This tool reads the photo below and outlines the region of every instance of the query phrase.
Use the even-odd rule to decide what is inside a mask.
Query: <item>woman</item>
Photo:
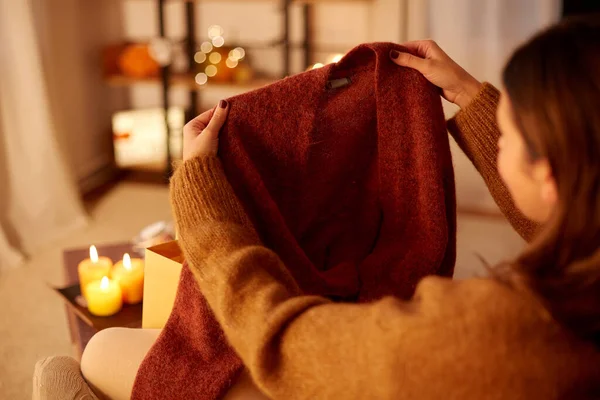
[[[277,256],[260,243],[224,175],[217,154],[219,130],[226,119],[228,104],[223,100],[214,112],[206,112],[186,126],[184,134],[184,163],[174,175],[171,188],[172,202],[184,252],[202,291],[230,341],[246,365],[258,387],[272,399],[366,399],[370,398],[435,399],[441,398],[580,399],[600,398],[600,200],[600,36],[600,23],[597,18],[572,20],[555,26],[537,36],[516,51],[504,69],[502,94],[489,84],[481,84],[450,59],[433,41],[423,41],[404,44],[416,55],[394,52],[389,56],[400,66],[418,69],[430,82],[440,87],[444,97],[462,109],[447,127],[483,176],[497,202],[516,230],[532,243],[514,262],[493,270],[492,278],[456,281],[432,276],[421,281],[410,303],[389,297],[372,304],[336,304],[323,297],[303,295]]]

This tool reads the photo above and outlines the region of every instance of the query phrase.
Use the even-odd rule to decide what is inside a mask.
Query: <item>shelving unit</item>
[[[309,67],[312,63],[311,57],[314,50],[312,32],[312,21],[313,5],[319,3],[362,3],[367,2],[371,0],[135,0],[138,1],[155,1],[158,13],[158,36],[167,40],[165,29],[165,4],[170,3],[185,3],[185,21],[186,31],[185,44],[186,54],[192,66],[194,62],[194,55],[197,51],[196,41],[198,30],[196,24],[197,13],[196,4],[204,2],[258,3],[262,2],[278,4],[281,11],[283,30],[281,39],[271,44],[263,45],[263,48],[276,46],[281,47],[283,69],[280,78],[290,75],[291,69],[291,51],[298,48],[302,50],[304,67]],[[204,90],[217,87],[250,90],[258,88],[273,82],[275,79],[258,79],[245,84],[232,84],[210,83],[201,87],[196,84],[192,74],[172,74],[168,66],[163,66],[159,77],[150,79],[138,79],[121,76],[111,76],[106,78],[106,84],[113,86],[130,86],[142,84],[160,84],[162,89],[162,102],[161,106],[165,111],[166,147],[166,167],[164,173],[166,179],[172,174],[172,165],[170,141],[171,134],[166,116],[170,105],[168,93],[171,87],[182,87],[189,90],[189,106],[186,112],[186,123],[198,114],[199,97]],[[292,4],[299,4],[302,8],[302,26],[303,36],[302,43],[298,45],[291,42],[290,36],[291,18],[290,11]]]

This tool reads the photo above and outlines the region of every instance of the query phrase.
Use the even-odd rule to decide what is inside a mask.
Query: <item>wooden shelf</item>
[[[260,88],[276,81],[275,79],[256,79],[249,82],[241,84],[237,83],[222,83],[209,81],[206,85],[199,85],[196,83],[193,75],[181,74],[171,76],[170,85],[176,87],[180,87],[199,90],[209,88],[231,89],[248,91]],[[118,87],[124,87],[140,85],[157,85],[161,83],[160,77],[150,78],[145,78],[141,79],[118,75],[110,76],[104,78],[105,82],[111,86]]]
[[[290,23],[292,18],[289,5],[294,4],[302,4],[302,14],[303,42],[300,47],[304,50],[303,64],[308,65],[311,61],[311,53],[315,51],[311,29],[312,14],[310,6],[316,4],[347,4],[351,3],[358,4],[372,3],[373,0],[143,0],[154,2],[157,7],[159,36],[166,39],[165,18],[166,10],[164,5],[168,3],[180,3],[185,5],[185,21],[186,29],[185,42],[186,54],[191,60],[195,47],[195,38],[197,34],[195,12],[195,5],[204,2],[211,3],[254,4],[263,2],[273,4],[280,9],[284,29],[282,39],[276,43],[267,43],[265,47],[282,47],[283,75],[291,75],[291,51],[297,47],[290,41]],[[104,80],[106,84],[115,87],[131,87],[139,85],[155,85],[162,89],[162,105],[165,112],[169,107],[169,97],[168,92],[170,87],[180,87],[188,90],[190,110],[197,111],[200,93],[197,91],[214,88],[229,89],[239,92],[243,92],[257,89],[274,82],[276,79],[256,79],[244,84],[232,83],[219,83],[210,78],[205,85],[198,85],[195,81],[195,74],[171,74],[166,81],[158,77],[142,79],[133,78],[121,75],[115,75],[105,76]],[[163,176],[168,176],[172,172],[169,165],[163,165],[165,170]],[[148,170],[139,165],[137,168],[153,174],[156,166],[152,166]],[[167,157],[171,154],[169,142],[167,142]],[[115,72],[119,69],[104,68],[106,72],[111,71]],[[164,127],[169,132],[169,126]]]

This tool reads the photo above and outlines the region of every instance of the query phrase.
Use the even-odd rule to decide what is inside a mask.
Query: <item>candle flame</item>
[[[127,253],[125,253],[123,257],[123,265],[126,270],[131,270],[132,268],[130,255]]]
[[[90,245],[90,258],[93,263],[97,263],[99,258],[98,257],[98,253],[96,248],[93,244],[91,247]]]
[[[101,281],[100,286],[101,290],[103,290],[105,291],[109,289],[109,278],[106,276],[104,276]]]

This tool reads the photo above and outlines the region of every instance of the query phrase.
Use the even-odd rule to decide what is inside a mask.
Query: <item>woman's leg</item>
[[[81,371],[90,385],[99,397],[103,397],[113,400],[130,399],[137,372],[143,360],[161,332],[159,329],[140,329],[112,328],[101,331],[92,337],[86,347],[81,360]]]
[[[160,334],[161,330],[114,328],[110,328],[97,333],[90,341],[86,347],[81,362],[81,368],[83,375],[98,396],[113,400],[130,399],[137,372],[145,356]],[[245,369],[232,387],[222,400],[270,400],[256,386],[247,371]]]

